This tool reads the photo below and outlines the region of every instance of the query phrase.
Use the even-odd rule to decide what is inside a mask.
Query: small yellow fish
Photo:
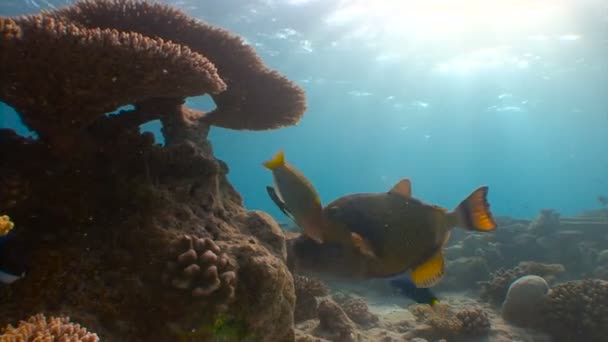
[[[14,227],[14,223],[10,220],[10,217],[6,215],[2,215],[1,217],[0,215],[0,236],[4,236],[8,234]]]
[[[306,235],[317,242],[322,243],[323,239],[322,234],[323,217],[321,201],[319,196],[311,182],[296,168],[285,161],[284,152],[281,150],[270,160],[263,163],[265,167],[272,171],[275,188],[267,187],[267,191],[273,200],[285,214],[291,217],[302,229]]]
[[[362,253],[372,258],[374,267],[369,268],[367,277],[389,277],[411,270],[411,279],[417,287],[430,287],[436,284],[443,276],[445,268],[443,250],[453,227],[458,226],[468,230],[485,232],[494,230],[497,226],[489,210],[489,205],[486,200],[488,187],[480,187],[459,204],[455,210],[451,212],[443,208],[425,203],[411,196],[411,182],[404,178],[387,193],[370,193],[354,194],[342,197],[327,205],[323,211],[327,221],[323,235],[327,241],[335,241],[348,245],[356,246]]]

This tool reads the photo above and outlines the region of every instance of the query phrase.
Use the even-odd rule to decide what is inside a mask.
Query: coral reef
[[[557,341],[585,341],[594,342],[604,341],[608,333],[608,282],[599,280],[572,281],[557,285],[548,293],[542,306],[542,321],[539,326],[551,335]]]
[[[244,210],[241,197],[227,180],[228,166],[215,158],[207,136],[211,125],[240,129],[271,129],[293,124],[302,116],[305,107],[303,90],[274,71],[267,68],[248,45],[229,32],[189,18],[186,14],[167,6],[127,0],[79,1],[68,7],[27,16],[0,19],[0,99],[14,107],[27,126],[36,131],[39,139],[18,137],[12,130],[0,130],[0,186],[11,190],[0,195],[0,211],[20,223],[14,241],[25,247],[23,259],[28,261],[28,274],[0,293],[0,325],[41,312],[57,316],[69,316],[97,332],[104,341],[201,340],[222,333],[254,338],[293,339],[294,283],[287,266],[285,238],[277,224],[267,214]],[[211,113],[203,113],[184,106],[187,96],[210,94],[218,107]],[[157,119],[161,121],[164,145],[156,144],[151,133],[140,133],[139,125]],[[104,114],[128,104],[134,107],[109,115]]]
[[[51,317],[47,319],[43,314],[37,314],[24,321],[19,322],[18,326],[14,327],[10,325],[2,329],[2,333],[0,336],[0,341],[62,341],[85,342],[95,342],[99,341],[99,337],[95,334],[89,332],[78,324],[71,322],[69,317]]]
[[[490,274],[490,280],[479,282],[481,288],[480,293],[480,297],[484,300],[497,305],[503,302],[510,286],[516,279],[526,275],[536,275],[544,278],[549,284],[553,281],[555,276],[565,271],[564,267],[559,264],[545,264],[533,262],[522,262],[514,268],[510,269],[500,269]]]

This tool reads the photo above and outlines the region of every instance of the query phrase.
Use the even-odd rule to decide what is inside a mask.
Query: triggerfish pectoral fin
[[[352,234],[351,232],[351,240],[353,244],[361,253],[370,257],[374,258],[376,257],[376,253],[374,252],[372,247],[368,240],[365,239],[358,234],[353,232]]]
[[[426,288],[431,287],[438,283],[444,275],[445,269],[445,264],[444,257],[442,249],[432,257],[411,271],[411,279],[417,287],[422,288]]]
[[[286,205],[279,197],[274,188],[270,186],[266,186],[266,189],[268,194],[271,199],[283,213],[293,221],[296,223],[295,219]]]
[[[490,211],[490,206],[487,200],[488,187],[484,186],[477,189],[463,201],[462,201],[451,215],[453,224],[471,230],[485,232],[494,230],[497,226]]]

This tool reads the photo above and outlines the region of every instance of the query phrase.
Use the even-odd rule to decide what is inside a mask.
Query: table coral
[[[94,1],[81,1],[68,8],[53,12],[57,16],[90,28],[110,28],[130,32],[137,32],[147,36],[160,38],[186,46],[211,60],[227,85],[226,91],[211,94],[217,108],[208,114],[206,118],[212,125],[235,129],[266,130],[295,124],[302,116],[306,108],[304,94],[302,90],[277,72],[266,67],[250,45],[246,44],[242,39],[221,28],[211,26],[201,21],[193,19],[181,11],[165,5],[141,1],[119,0],[98,0]]]
[[[581,281],[570,281],[556,286],[550,290],[542,305],[541,328],[552,335],[556,341],[585,341],[594,342],[604,341],[608,335],[608,282],[600,280],[589,279]]]
[[[3,329],[0,337],[0,341],[4,342],[15,341],[60,341],[83,342],[96,342],[100,340],[97,334],[91,333],[86,329],[78,324],[71,322],[69,317],[50,317],[47,319],[44,314],[36,314],[25,321],[21,321],[16,328],[10,325]]]

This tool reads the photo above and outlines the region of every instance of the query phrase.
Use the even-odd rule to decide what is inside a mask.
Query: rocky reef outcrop
[[[12,106],[38,138],[22,138],[10,130],[0,130],[0,213],[9,215],[15,224],[13,232],[28,267],[26,276],[6,288],[0,295],[0,325],[12,324],[40,312],[56,316],[68,316],[109,341],[139,341],[204,340],[219,334],[284,341],[294,339],[293,322],[295,299],[293,279],[285,263],[286,253],[285,239],[278,225],[267,214],[244,210],[241,197],[227,180],[228,165],[214,157],[207,135],[211,126],[252,130],[273,129],[296,123],[305,111],[305,95],[300,88],[275,71],[267,68],[251,48],[230,32],[196,20],[169,6],[137,0],[84,0],[65,8],[14,18],[0,18],[0,100]],[[207,114],[184,106],[185,98],[209,93],[217,107]],[[139,125],[160,119],[164,144],[157,144],[150,133],[140,133]],[[127,104],[133,108],[107,114]]]

